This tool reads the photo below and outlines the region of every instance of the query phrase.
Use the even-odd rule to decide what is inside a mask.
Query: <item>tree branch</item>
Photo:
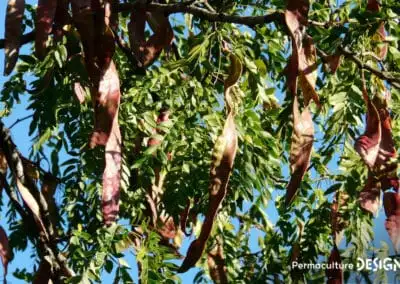
[[[339,46],[339,52],[347,58],[353,61],[360,69],[364,69],[367,70],[379,78],[385,80],[393,86],[399,89],[400,89],[400,78],[392,76],[392,75],[387,72],[382,71],[362,62],[360,58],[359,58],[353,53],[341,46]]]
[[[270,23],[275,22],[283,23],[283,14],[279,12],[275,12],[273,13],[260,16],[246,16],[230,15],[222,13],[218,13],[210,11],[209,10],[184,3],[164,4],[156,3],[142,4],[137,2],[135,3],[127,3],[119,4],[118,7],[115,7],[118,12],[129,11],[133,10],[140,6],[144,8],[149,11],[158,11],[163,12],[167,14],[184,13],[192,14],[194,16],[201,18],[210,22],[219,22],[234,23],[244,25],[251,27],[258,25]]]
[[[65,260],[60,253],[57,247],[56,240],[56,236],[50,220],[49,219],[49,214],[47,210],[47,204],[43,196],[29,176],[25,174],[23,164],[19,152],[11,138],[10,131],[5,126],[0,119],[0,147],[6,158],[9,167],[15,179],[20,180],[31,192],[37,201],[43,213],[43,219],[48,230],[46,230],[50,238],[50,239],[43,237],[39,233],[39,249],[50,256],[53,261],[52,266],[59,269],[62,275],[72,276],[73,272],[69,269]],[[10,200],[18,200],[14,194],[10,194]],[[32,212],[28,210],[28,216],[33,217]],[[22,219],[25,215],[21,215]],[[13,204],[18,207],[18,204]],[[18,211],[21,211],[19,207]]]
[[[30,42],[34,40],[35,36],[35,31],[31,31],[31,32],[24,34],[21,38],[20,44],[21,46]],[[0,39],[0,49],[4,49],[5,45],[5,39]]]

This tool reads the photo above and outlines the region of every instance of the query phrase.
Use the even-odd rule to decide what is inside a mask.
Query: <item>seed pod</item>
[[[52,30],[52,27],[57,7],[57,0],[39,0],[37,10],[36,30],[35,37],[36,35],[35,44],[35,51],[38,58],[41,59],[46,55],[46,44],[48,37]]]
[[[70,17],[68,12],[69,0],[57,0],[57,6],[54,19],[54,37],[56,41],[60,41],[64,33],[63,29],[65,25],[69,24],[70,20]]]
[[[373,35],[372,40],[378,43],[378,44],[384,42],[386,38],[386,33],[384,25],[385,25],[383,21],[379,26],[375,34]],[[367,9],[368,10],[372,12],[377,13],[380,11],[380,5],[379,1],[375,0],[368,0]],[[388,44],[386,43],[382,45],[381,45],[376,49],[376,53],[378,57],[382,60],[384,60],[386,56],[388,48]]]
[[[88,73],[93,82],[95,90],[97,86],[100,74],[95,66],[95,31],[94,24],[93,13],[91,5],[91,0],[71,0],[72,11],[73,19],[74,24],[78,30],[83,47],[84,51],[84,56]]]
[[[292,56],[291,54],[286,70],[288,90],[294,95],[297,93],[297,78],[299,70],[299,49],[301,45],[304,34],[304,26],[307,25],[308,18],[309,2],[308,0],[303,0],[299,1],[295,0],[288,0],[286,8],[284,15],[286,25],[288,28],[292,43]]]
[[[385,222],[385,227],[393,244],[396,253],[400,253],[400,197],[399,193],[390,192],[386,192],[384,195],[383,202],[385,211],[387,218]]]
[[[296,97],[295,95],[293,105],[293,126],[292,139],[290,153],[290,158],[291,178],[287,187],[287,191],[285,200],[286,206],[290,205],[294,198],[299,188],[301,181],[309,166],[314,138],[314,128],[311,114],[307,106],[300,115],[297,95]]]
[[[110,135],[114,121],[118,119],[118,112],[120,100],[120,83],[117,70],[115,65],[112,61],[102,76],[101,74],[98,92],[96,92],[94,96],[92,93],[92,98],[94,106],[95,116],[95,125],[93,133],[90,140],[90,148],[93,148],[98,145],[106,145]]]
[[[0,256],[2,261],[4,274],[4,283],[6,283],[6,277],[8,270],[8,263],[10,259],[11,256],[10,255],[9,243],[7,235],[3,228],[3,227],[0,226]]]
[[[211,232],[216,214],[220,205],[225,197],[230,176],[232,171],[238,145],[237,134],[233,114],[229,114],[224,127],[222,135],[218,137],[214,148],[212,165],[210,174],[209,199],[209,205],[201,231],[199,236],[196,240],[192,242],[189,248],[185,259],[178,271],[182,273],[193,267],[200,258],[205,248],[205,246]]]
[[[48,284],[50,282],[51,270],[51,266],[49,262],[45,259],[43,259],[40,263],[38,269],[35,274],[33,280],[32,284]]]
[[[25,5],[25,0],[8,0],[6,16],[5,27],[5,42],[4,46],[5,50],[5,60],[4,75],[6,76],[10,74],[14,68],[16,64],[18,58],[20,46],[20,41],[22,33],[22,22],[24,13]]]
[[[310,36],[305,36],[301,47],[298,52],[299,54],[299,83],[304,99],[304,103],[307,107],[311,99],[318,105],[320,104],[318,95],[315,90],[316,83],[317,79],[317,58],[316,49],[312,39]]]
[[[330,284],[339,284],[343,283],[343,272],[341,268],[340,269],[341,261],[340,253],[336,245],[335,244],[332,250],[328,260],[328,269],[326,269],[327,283]]]
[[[371,173],[370,173],[368,177],[368,180],[362,191],[360,192],[359,199],[360,204],[361,208],[375,216],[377,213],[379,209],[380,194],[381,190],[380,189],[380,185],[373,177]]]
[[[219,243],[208,253],[207,258],[207,262],[211,278],[214,282],[215,283],[219,284],[223,284],[228,283],[227,274],[224,255],[223,254],[223,249],[222,245]]]
[[[356,141],[355,146],[356,151],[358,152],[368,167],[371,168],[375,165],[375,162],[378,156],[379,149],[381,141],[381,124],[378,111],[373,103],[369,98],[367,92],[364,79],[363,80],[363,86],[362,90],[365,103],[367,104],[367,108],[366,129],[363,135],[359,137]]]
[[[173,31],[167,16],[158,12],[146,12],[140,9],[131,13],[131,20],[128,26],[130,44],[133,51],[142,67],[150,66],[159,56],[162,50],[167,47],[172,43],[174,36]],[[145,24],[147,20],[154,33],[146,41],[145,34]]]

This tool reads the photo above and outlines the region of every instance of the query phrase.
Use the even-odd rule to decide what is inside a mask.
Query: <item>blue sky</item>
[[[23,155],[28,156],[30,144],[30,139],[27,135],[30,121],[30,119],[20,123],[12,129],[12,136],[17,146]],[[24,252],[16,253],[14,260],[10,263],[9,272],[13,272],[17,268],[21,269],[25,267],[31,272],[34,261],[31,257],[31,248]],[[375,244],[378,247],[381,240],[391,244],[384,226],[385,216],[381,209],[378,217],[374,220]],[[12,114],[9,117],[2,119],[6,126],[9,126],[19,118],[23,117],[29,114],[25,109],[27,102],[27,98],[28,94],[21,96],[21,103],[15,106]],[[126,259],[132,268],[132,276],[137,280],[137,271],[135,259],[131,249],[126,254]],[[271,200],[266,212],[272,223],[275,223],[278,217],[272,201]],[[258,250],[257,240],[260,235],[256,230],[251,230],[251,241],[250,246],[252,251]],[[183,283],[191,283],[198,270],[193,269],[182,275]],[[0,215],[0,224],[7,229],[5,213],[5,206]],[[4,20],[5,16],[5,0],[0,7],[0,20]],[[0,73],[2,74],[4,58],[4,52],[0,49]],[[7,277],[10,283],[25,283],[15,278],[11,274]],[[193,238],[185,241],[181,252],[185,255],[188,245]],[[103,282],[108,283],[113,280],[110,275],[104,274]],[[7,78],[0,75],[0,87],[2,87]],[[23,54],[29,53],[29,46],[24,46],[21,52]],[[2,38],[4,34],[4,25],[0,25],[0,34]],[[273,193],[273,199],[277,198],[278,194],[275,190]],[[334,162],[331,167],[332,171],[336,170]],[[4,204],[8,203],[4,194]],[[28,0],[27,3],[32,3],[37,1]],[[287,167],[284,174],[288,175]],[[282,93],[278,96],[282,100]],[[245,211],[250,205],[248,202]],[[391,245],[391,253],[394,253]],[[29,75],[26,79],[29,81]],[[327,188],[326,185],[322,187]]]

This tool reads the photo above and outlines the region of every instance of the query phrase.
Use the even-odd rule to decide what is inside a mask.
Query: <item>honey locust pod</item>
[[[25,7],[25,0],[8,0],[7,8],[6,12],[5,29],[5,44],[4,42],[5,54],[4,75],[6,76],[10,74],[13,70],[16,64],[18,58],[20,46],[20,42],[22,33],[22,23]]]
[[[39,59],[43,59],[46,54],[46,45],[48,37],[52,31],[52,27],[54,19],[56,14],[57,6],[57,0],[39,0],[38,3],[37,12],[35,40],[35,50],[36,54]]]
[[[226,195],[230,176],[232,172],[235,158],[238,146],[238,137],[234,117],[231,89],[239,80],[242,68],[240,61],[234,56],[230,56],[231,60],[231,66],[229,69],[229,74],[224,84],[224,90],[226,105],[229,113],[224,126],[223,132],[216,140],[212,156],[212,161],[210,173],[209,196],[209,203],[208,207],[199,237],[191,243],[186,256],[181,266],[178,271],[182,273],[188,270],[195,265],[202,255],[209,237],[212,230],[213,224],[219,208]]]
[[[139,62],[140,67],[146,67],[151,65],[159,56],[162,50],[169,46],[172,42],[174,37],[174,33],[167,16],[159,12],[147,12],[141,9],[137,9],[136,11],[132,11],[129,25],[128,26],[130,46]],[[146,40],[145,33],[145,24],[147,20],[154,33]]]
[[[300,184],[310,164],[310,161],[314,138],[314,128],[312,118],[308,106],[306,106],[300,114],[298,99],[295,95],[294,97],[293,106],[293,128],[290,152],[290,161],[291,177],[287,187],[285,200],[286,206],[289,206],[292,202],[300,186]]]

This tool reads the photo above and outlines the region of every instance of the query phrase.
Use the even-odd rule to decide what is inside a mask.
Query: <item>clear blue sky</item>
[[[10,284],[25,283],[15,278],[11,274],[17,268],[21,269],[25,268],[31,272],[34,260],[30,257],[32,250],[28,249],[28,251],[16,253],[14,260],[10,263],[8,279]],[[30,142],[30,138],[27,136],[30,120],[26,120],[12,129],[12,136],[20,151],[27,156],[29,152]],[[381,209],[378,217],[374,220],[375,226],[375,245],[379,246],[381,240],[391,244],[384,226],[385,215]],[[10,126],[17,118],[23,117],[29,114],[25,109],[27,102],[28,93],[24,96],[22,96],[21,104],[17,105],[10,117],[2,119],[6,126]],[[131,249],[126,254],[126,258],[132,269],[132,276],[137,280],[137,269],[135,259]],[[274,207],[272,199],[266,211],[272,223],[275,223],[278,218],[277,213]],[[251,251],[258,251],[257,239],[261,235],[257,230],[251,230]],[[193,269],[182,275],[183,283],[191,283],[198,270]],[[4,206],[0,215],[0,224],[7,229],[6,219],[5,215],[6,211]],[[6,1],[0,5],[0,21],[4,21],[5,17],[5,13]],[[0,73],[2,74],[4,58],[4,52],[0,50]],[[192,239],[184,241],[181,252],[185,255],[188,245]],[[103,283],[111,283],[112,279],[110,275],[104,274]],[[2,87],[7,78],[0,75],[0,87]],[[25,46],[20,53],[24,54],[29,53],[29,46]],[[4,34],[4,25],[0,25],[0,34],[2,39]],[[284,175],[288,174],[287,165],[284,169]],[[279,194],[275,191],[273,194],[273,200]],[[4,204],[7,204],[7,198],[3,195]],[[336,170],[334,162],[331,167],[331,170]],[[27,3],[36,3],[36,1],[28,0]],[[245,211],[249,208],[249,204],[246,204]],[[282,100],[282,94],[279,94],[279,99]],[[29,75],[25,79],[29,80]],[[60,161],[64,158],[60,156]],[[391,254],[393,250],[391,246]],[[320,145],[316,145],[318,148]]]

